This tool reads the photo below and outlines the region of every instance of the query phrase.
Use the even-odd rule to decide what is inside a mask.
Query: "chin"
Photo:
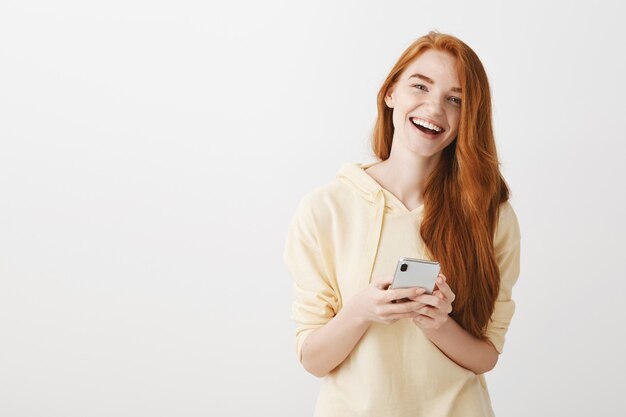
[[[414,144],[408,145],[410,144],[405,144],[406,150],[416,155],[421,157],[428,158],[436,155],[441,152],[445,148],[438,146],[422,146]]]

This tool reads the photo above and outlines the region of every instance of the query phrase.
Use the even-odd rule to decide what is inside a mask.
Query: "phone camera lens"
[[[400,270],[403,272],[407,270],[408,265],[405,263],[404,262],[401,266]]]

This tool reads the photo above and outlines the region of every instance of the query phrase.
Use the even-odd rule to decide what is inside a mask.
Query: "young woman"
[[[335,180],[304,195],[290,223],[283,260],[294,279],[293,319],[296,323],[296,352],[306,371],[324,378],[316,407],[316,416],[430,416],[493,416],[484,374],[494,367],[503,348],[504,338],[514,311],[511,290],[519,274],[520,236],[517,218],[508,200],[510,192],[499,170],[491,118],[491,100],[486,72],[474,51],[454,36],[431,32],[409,46],[392,69],[378,93],[378,116],[373,134],[373,149],[378,161],[364,164],[343,163]],[[398,260],[401,256],[439,261],[442,272],[431,296],[419,288],[388,289]],[[403,303],[391,302],[405,297],[411,300]]]

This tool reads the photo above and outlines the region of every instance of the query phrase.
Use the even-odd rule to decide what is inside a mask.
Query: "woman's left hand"
[[[455,295],[447,284],[445,276],[440,273],[437,279],[436,284],[437,290],[434,291],[432,295],[425,294],[415,297],[414,300],[427,305],[417,310],[417,316],[413,318],[413,322],[422,329],[427,330],[438,330],[446,323],[452,310],[452,303],[455,299]]]

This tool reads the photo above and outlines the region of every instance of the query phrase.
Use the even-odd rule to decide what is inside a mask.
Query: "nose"
[[[436,115],[440,115],[443,111],[443,104],[442,99],[439,98],[432,95],[427,98],[426,99],[424,104],[425,104],[431,114]]]

